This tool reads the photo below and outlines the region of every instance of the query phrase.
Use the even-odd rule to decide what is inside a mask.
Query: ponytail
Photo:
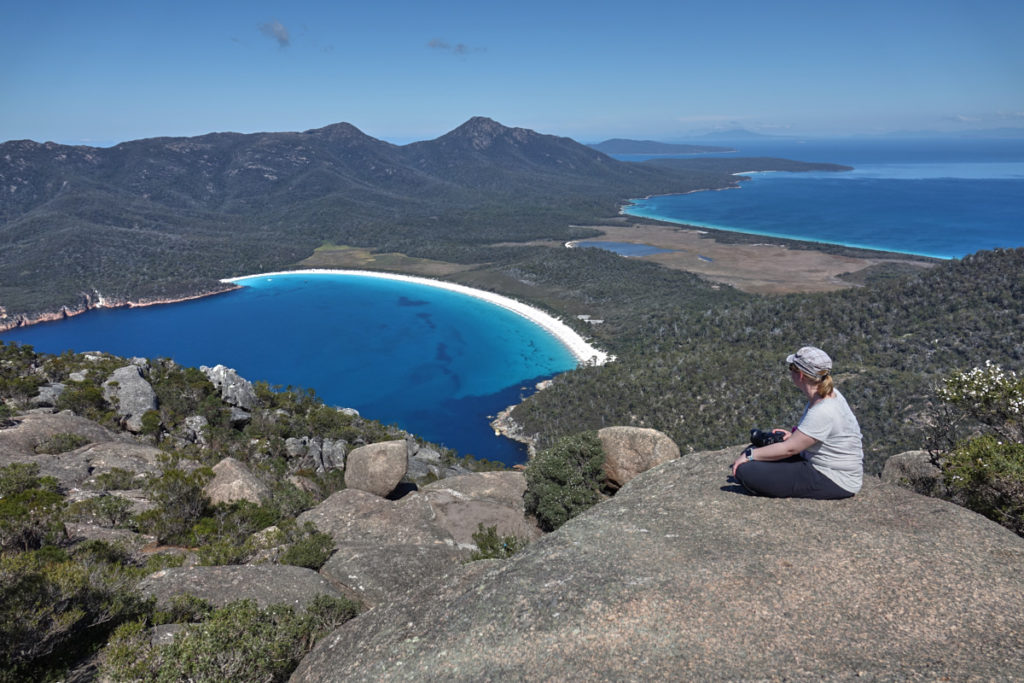
[[[816,387],[816,393],[821,398],[825,398],[832,394],[834,389],[834,385],[833,380],[830,374],[826,374],[818,383]]]

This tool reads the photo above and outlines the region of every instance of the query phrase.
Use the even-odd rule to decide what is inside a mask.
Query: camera
[[[782,432],[764,431],[756,428],[751,430],[750,435],[750,441],[753,446],[758,448],[783,441],[785,436]]]

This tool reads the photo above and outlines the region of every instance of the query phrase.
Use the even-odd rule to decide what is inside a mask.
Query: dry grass
[[[758,294],[832,291],[853,286],[850,282],[839,279],[839,274],[852,273],[882,263],[907,263],[922,267],[931,267],[929,263],[908,259],[854,257],[828,253],[811,249],[792,249],[776,244],[738,244],[720,243],[701,229],[636,223],[622,226],[591,226],[603,233],[604,240],[648,245],[671,250],[671,253],[661,253],[639,258],[671,268],[699,274],[709,280],[729,284],[742,291]]]
[[[374,253],[367,249],[340,245],[326,245],[316,249],[312,255],[298,264],[302,266],[316,268],[358,269],[381,270],[430,277],[446,276],[473,268],[473,265],[457,264],[441,261],[410,257],[400,253]]]

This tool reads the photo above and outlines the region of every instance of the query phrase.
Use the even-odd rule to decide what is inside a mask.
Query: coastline
[[[560,320],[541,310],[505,296],[455,283],[430,278],[375,271],[336,269],[304,269],[300,270],[268,272],[223,279],[222,283],[236,285],[241,281],[267,277],[312,274],[359,276],[394,280],[439,288],[473,297],[506,309],[523,317],[544,329],[568,349],[577,361],[578,365],[601,365],[614,360],[614,356],[592,346],[581,337],[576,331]]]
[[[637,213],[629,213],[628,208],[636,204],[625,204],[620,210],[620,214],[631,218],[645,220],[662,222],[685,228],[694,228],[712,231],[772,239],[805,244],[811,249],[822,247],[836,247],[866,252],[874,252],[880,255],[891,254],[902,256],[938,260],[954,260],[956,256],[928,254],[903,250],[871,246],[825,239],[804,239],[793,236],[758,230],[737,228],[702,222],[689,219],[681,219],[663,216]]]
[[[82,304],[78,306],[61,306],[59,310],[54,312],[44,312],[36,314],[19,314],[12,316],[8,319],[8,314],[0,306],[0,333],[27,326],[48,322],[52,322],[80,315],[89,311],[108,308],[139,308],[166,304],[179,303],[235,291],[239,286],[232,286],[226,288],[166,299],[142,299],[137,301],[116,299],[109,299],[96,292],[95,301],[92,295],[84,295]],[[228,284],[223,279],[221,283]]]

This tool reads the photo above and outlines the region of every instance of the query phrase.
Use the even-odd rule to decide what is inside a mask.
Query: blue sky
[[[475,115],[587,142],[620,137],[682,141],[709,130],[742,127],[757,132],[806,136],[897,131],[1024,127],[1024,3],[1018,0],[756,1],[691,0],[613,2],[461,1],[292,2],[157,0],[4,0],[0,37],[0,138],[102,145],[143,137],[196,135],[214,131],[301,131],[345,120],[372,136],[400,143],[439,136]]]

